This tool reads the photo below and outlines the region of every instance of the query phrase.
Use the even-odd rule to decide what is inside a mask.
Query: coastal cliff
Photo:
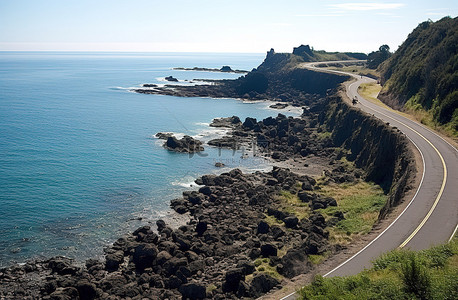
[[[409,141],[400,131],[358,109],[352,108],[338,96],[333,96],[328,102],[325,109],[320,113],[319,120],[332,133],[331,137],[335,144],[344,147],[350,151],[347,157],[349,161],[354,161],[357,166],[365,170],[367,181],[372,181],[380,185],[389,196],[389,199],[380,213],[379,218],[383,218],[392,208],[400,203],[405,192],[411,188],[410,183],[416,176],[416,167],[413,153],[409,145]]]

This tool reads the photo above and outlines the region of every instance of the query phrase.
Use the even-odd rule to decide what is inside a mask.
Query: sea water
[[[234,69],[251,70],[262,62],[264,54],[111,53],[32,52],[0,52],[0,267],[29,259],[63,255],[81,260],[101,254],[103,247],[137,227],[168,216],[170,200],[190,188],[195,178],[203,174],[220,172],[237,167],[247,171],[266,168],[266,163],[261,159],[251,157],[245,160],[241,151],[221,150],[205,146],[205,153],[192,155],[167,151],[162,146],[163,142],[153,136],[158,132],[171,132],[190,135],[205,141],[224,133],[221,129],[212,129],[207,125],[215,118],[236,115],[243,119],[248,116],[260,119],[279,113],[269,108],[266,102],[249,103],[234,99],[188,98],[139,94],[129,91],[145,83],[165,84],[164,77],[172,75],[187,85],[191,79],[235,79],[241,74],[172,70],[173,67],[197,67],[218,68],[228,64]],[[215,162],[223,162],[227,167],[222,170],[214,167]]]

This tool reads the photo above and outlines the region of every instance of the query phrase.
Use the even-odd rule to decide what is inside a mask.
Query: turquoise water
[[[199,175],[218,172],[214,165],[215,161],[222,161],[230,168],[256,169],[267,167],[263,161],[256,159],[240,159],[240,153],[206,147],[205,155],[189,155],[170,152],[162,148],[161,142],[153,137],[156,132],[167,131],[197,136],[205,140],[222,133],[207,127],[214,117],[232,116],[264,118],[279,112],[267,109],[267,103],[246,103],[232,99],[184,98],[130,93],[129,88],[145,83],[163,84],[163,77],[171,75],[181,80],[190,80],[194,78],[236,78],[240,75],[207,72],[173,71],[173,67],[201,67],[218,68],[225,64],[237,69],[252,69],[262,62],[264,54],[172,54],[104,53],[36,53],[0,52],[0,265],[32,258],[64,255],[81,259],[100,254],[103,246],[136,227],[167,215],[169,201],[181,193]]]

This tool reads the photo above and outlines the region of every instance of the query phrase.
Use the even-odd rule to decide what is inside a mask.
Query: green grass
[[[317,255],[308,255],[308,257],[311,263],[315,265],[321,264],[323,261],[327,259],[330,254],[329,252],[325,252],[325,253]]]
[[[276,267],[271,266],[270,263],[270,259],[268,258],[259,258],[254,261],[254,264],[256,269],[254,273],[247,276],[246,276],[245,280],[248,284],[256,275],[261,274],[266,274],[280,281],[284,278],[283,276],[278,273]]]
[[[330,138],[332,135],[332,133],[327,131],[324,131],[317,133],[317,137],[321,140],[323,140],[327,138]]]
[[[306,218],[310,216],[310,209],[308,204],[301,201],[296,194],[294,194],[289,191],[280,191],[278,195],[274,198],[279,202],[279,207],[278,209],[287,213],[294,215],[300,219]]]
[[[217,287],[217,286],[213,284],[211,284],[207,286],[206,289],[206,293],[210,293],[218,288]]]
[[[325,196],[329,196],[336,199],[338,206],[319,210],[328,220],[335,212],[340,211],[344,212],[345,219],[340,221],[333,227],[329,228],[331,242],[335,243],[344,244],[351,242],[356,235],[361,235],[370,232],[378,217],[379,212],[386,202],[387,198],[380,187],[372,183],[368,183],[363,181],[359,181],[354,183],[346,183],[338,184],[330,183],[321,187],[317,192]]]
[[[404,250],[396,250],[383,255],[374,261],[374,268],[366,270],[355,276],[326,278],[317,275],[313,283],[299,290],[300,299],[410,299],[458,299],[458,240],[456,237],[452,242],[419,252],[415,252]]]
[[[269,216],[271,215],[264,214],[265,216],[264,221],[270,226],[284,226],[284,222],[275,218],[274,216]]]

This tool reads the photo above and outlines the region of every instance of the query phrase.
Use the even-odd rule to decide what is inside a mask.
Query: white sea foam
[[[201,122],[196,122],[195,125],[204,126],[209,126],[210,124],[211,123]]]
[[[179,186],[187,188],[196,188],[200,186],[194,182],[195,180],[196,179],[190,176],[186,176],[183,178],[172,182],[172,185],[177,186]]]
[[[111,87],[108,89],[115,90],[129,90],[134,88],[132,87],[128,88],[124,87],[119,87],[120,86],[116,87]]]

